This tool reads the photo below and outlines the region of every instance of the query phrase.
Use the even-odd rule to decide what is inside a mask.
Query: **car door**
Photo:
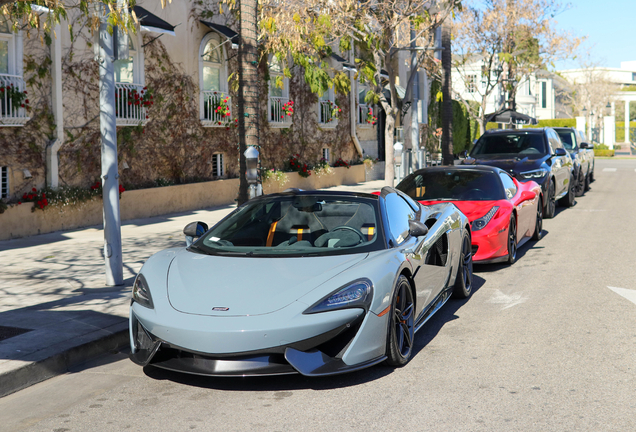
[[[515,207],[517,211],[517,241],[519,241],[527,235],[532,223],[532,229],[535,229],[533,224],[535,217],[531,202],[521,200],[521,188],[515,180],[506,172],[499,172],[499,175],[505,190],[506,197]]]
[[[552,169],[555,179],[555,193],[557,197],[563,196],[569,187],[571,164],[572,166],[571,160],[558,136],[554,130],[547,130],[552,156]],[[555,153],[558,148],[563,149],[567,154],[563,156],[556,156]]]
[[[421,213],[420,204],[414,202],[410,205],[404,197],[395,192],[385,195],[386,212],[388,225],[387,235],[392,245],[405,253],[412,267],[416,290],[416,316],[440,293],[446,280],[447,266],[442,265],[438,262],[432,262],[426,250],[419,254],[410,253],[421,239],[413,238],[409,236],[409,220],[413,220]],[[417,206],[418,211],[414,210],[413,205]]]

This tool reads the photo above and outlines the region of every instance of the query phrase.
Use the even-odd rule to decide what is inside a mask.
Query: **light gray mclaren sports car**
[[[453,295],[462,298],[470,297],[472,286],[471,232],[468,220],[451,202],[425,207],[393,188],[385,187],[379,195],[317,191],[296,191],[264,196],[250,200],[209,230],[203,222],[193,222],[184,229],[187,247],[168,249],[149,257],[134,282],[130,312],[131,359],[136,363],[189,373],[216,376],[242,376],[298,373],[308,376],[332,375],[357,370],[385,361],[392,366],[403,366],[412,356],[414,333]]]

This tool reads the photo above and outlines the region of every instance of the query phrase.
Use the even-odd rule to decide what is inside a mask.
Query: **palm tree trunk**
[[[451,38],[450,27],[448,23],[442,24],[442,66],[443,74],[442,91],[443,95],[442,108],[442,152],[444,165],[454,165],[452,134],[452,109],[451,86]]]

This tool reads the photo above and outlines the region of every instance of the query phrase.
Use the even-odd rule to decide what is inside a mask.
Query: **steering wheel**
[[[362,242],[366,241],[364,234],[355,228],[346,225],[342,225],[334,228],[329,232],[333,232],[339,230],[348,230],[352,231],[357,234],[360,238],[360,242]]]
[[[481,189],[475,188],[476,189],[471,189],[465,194],[467,200],[472,200],[481,198],[487,196],[486,192]]]

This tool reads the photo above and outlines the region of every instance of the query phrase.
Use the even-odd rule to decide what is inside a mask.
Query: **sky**
[[[583,48],[590,53],[590,59],[602,67],[619,68],[621,61],[636,61],[636,0],[569,0],[570,7],[555,17],[556,23],[555,28],[567,31],[576,36],[588,36]],[[575,68],[580,67],[577,60],[555,62],[556,70]]]

